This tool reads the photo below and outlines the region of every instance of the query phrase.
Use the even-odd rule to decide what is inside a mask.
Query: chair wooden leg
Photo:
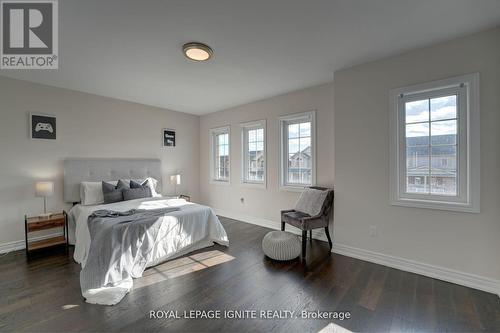
[[[304,259],[305,261],[306,254],[307,230],[303,230],[302,233],[302,259]]]
[[[281,231],[285,231],[285,222],[282,221],[281,224]]]
[[[325,226],[325,231],[328,241],[330,249],[331,251],[332,247],[332,241],[330,235],[328,225],[326,228]]]

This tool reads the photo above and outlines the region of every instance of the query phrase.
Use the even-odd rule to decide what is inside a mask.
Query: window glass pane
[[[429,145],[429,123],[420,123],[418,124],[414,124],[406,125],[406,142],[407,146]]]
[[[450,196],[457,196],[457,179],[456,175],[450,175],[445,177],[435,176],[431,176],[431,194],[437,195]]]
[[[256,140],[256,131],[254,130],[249,130],[248,133],[248,142],[255,142]]]
[[[447,120],[445,121],[441,121],[431,122],[431,135],[432,133],[431,142],[432,145],[447,144],[456,144],[457,130],[457,120]]]
[[[288,125],[288,138],[297,138],[299,135],[299,124],[292,124]]]
[[[285,121],[281,123],[285,134],[283,145],[286,145],[283,150],[283,152],[289,152],[285,157],[286,161],[283,172],[284,179],[282,180],[284,184],[306,186],[312,184],[313,159],[311,146],[312,144],[313,125],[310,113],[306,113],[303,117],[297,118],[288,122]]]
[[[263,141],[264,139],[264,129],[260,128],[262,129],[257,129],[256,132],[256,140],[259,141]]]
[[[429,193],[429,146],[415,146],[413,147],[407,147],[406,152],[406,193]]]
[[[299,126],[300,130],[299,132],[301,137],[310,137],[311,135],[310,131],[310,127],[311,123],[310,122],[306,122],[304,123],[300,123]]]
[[[299,151],[305,154],[311,155],[310,142],[311,142],[310,137],[306,137],[308,138],[300,138],[299,143]]]
[[[311,184],[311,169],[306,169],[302,170],[302,184],[308,185]]]
[[[452,119],[457,118],[457,107],[456,109],[457,95],[450,95],[452,96],[447,96],[436,98],[430,99],[431,111],[431,120]]]
[[[245,148],[245,159],[244,163],[245,167],[244,172],[244,181],[255,182],[263,182],[264,178],[264,140],[264,128],[254,128],[244,128],[246,144],[244,148]]]
[[[299,140],[298,138],[296,139],[292,139],[288,140],[288,153],[290,154],[294,154],[299,152]]]
[[[431,149],[432,153],[431,160],[431,193],[433,194],[457,196],[457,147],[454,145],[445,145],[443,146],[433,146]]]
[[[429,99],[424,99],[426,100],[421,100],[409,102],[405,102],[405,113],[406,123],[412,123],[425,121],[429,121]]]
[[[213,178],[219,180],[227,180],[229,173],[229,133],[222,133],[214,133],[213,138],[213,155],[213,165],[214,169],[213,174]]]

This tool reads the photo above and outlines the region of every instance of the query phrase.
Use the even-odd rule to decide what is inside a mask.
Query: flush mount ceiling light
[[[198,61],[206,61],[210,59],[213,55],[213,50],[207,45],[202,43],[196,42],[191,42],[183,45],[183,52],[186,57],[191,60]]]

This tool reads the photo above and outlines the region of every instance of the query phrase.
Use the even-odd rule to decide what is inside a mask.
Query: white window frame
[[[436,81],[390,90],[390,97],[390,201],[391,205],[433,209],[480,213],[480,123],[479,92],[479,72]],[[458,142],[457,153],[458,158],[457,169],[457,196],[447,196],[432,194],[425,194],[405,193],[406,158],[405,121],[405,114],[404,103],[409,101],[437,97],[445,94],[457,94],[457,138]]]
[[[209,131],[210,151],[210,169],[209,167],[210,176],[209,174],[210,183],[213,184],[230,185],[231,173],[231,135],[230,126],[229,125],[210,129]],[[228,179],[219,179],[215,177],[215,160],[216,144],[215,140],[217,135],[222,134],[228,133],[228,144],[229,162]]]
[[[241,130],[242,155],[241,162],[241,184],[256,187],[266,188],[267,184],[267,136],[266,119],[242,123],[240,124]],[[258,181],[252,180],[247,179],[248,163],[248,144],[247,135],[248,131],[263,128],[263,140],[264,172],[262,181]]]
[[[279,186],[280,190],[295,191],[301,191],[307,187],[316,185],[316,110],[313,110],[304,112],[280,116],[279,119],[279,131],[280,135],[279,146],[280,157],[279,170]],[[307,185],[297,184],[292,184],[287,182],[288,176],[288,149],[287,124],[295,122],[303,122],[306,121],[311,121],[311,151],[312,157],[311,164],[312,162],[311,171],[311,184]]]

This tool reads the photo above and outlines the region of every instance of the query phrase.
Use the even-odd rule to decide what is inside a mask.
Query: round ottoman
[[[298,237],[291,233],[282,231],[272,231],[265,235],[262,241],[262,247],[263,251],[268,257],[272,259],[285,261],[295,259],[300,255],[301,251],[301,244]]]

